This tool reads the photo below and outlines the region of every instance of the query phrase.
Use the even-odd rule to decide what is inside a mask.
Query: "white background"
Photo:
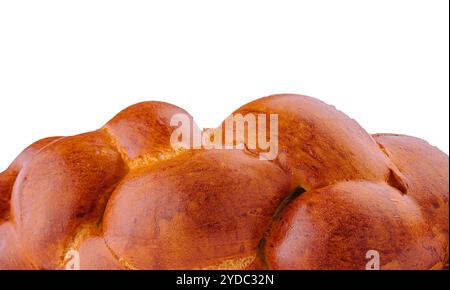
[[[88,1],[0,1],[0,169],[4,169],[22,149],[37,139],[54,135],[71,135],[98,128],[126,106],[145,100],[159,100],[173,103],[189,111],[201,127],[214,127],[233,110],[247,102],[266,95],[285,92],[305,94],[319,98],[335,106],[357,120],[369,133],[384,132],[402,133],[421,137],[449,153],[449,0],[331,1],[243,1]]]

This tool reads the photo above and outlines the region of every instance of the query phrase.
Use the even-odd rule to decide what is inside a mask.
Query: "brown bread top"
[[[99,130],[75,136],[49,138],[38,141],[22,152],[7,170],[0,174],[0,269],[61,269],[65,267],[67,252],[78,251],[81,269],[364,269],[367,263],[366,252],[373,250],[380,253],[381,269],[439,269],[448,265],[449,160],[447,155],[418,138],[389,134],[370,135],[353,120],[333,107],[313,98],[297,95],[275,95],[256,100],[238,109],[235,113],[278,113],[278,154],[276,160],[260,160],[253,150],[172,149],[170,137],[174,129],[169,123],[173,115],[186,112],[178,107],[160,102],[143,102],[125,109]]]

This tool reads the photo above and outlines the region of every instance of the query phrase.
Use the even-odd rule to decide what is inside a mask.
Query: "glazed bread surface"
[[[77,251],[81,269],[365,269],[367,262],[366,252],[374,250],[380,253],[380,269],[442,269],[448,265],[449,211],[449,157],[424,141],[413,137],[390,134],[370,135],[357,123],[338,110],[314,98],[297,95],[274,95],[256,100],[239,108],[233,113],[278,114],[278,154],[274,160],[259,160],[259,149],[249,150],[245,140],[233,140],[245,143],[244,149],[174,149],[170,140],[174,128],[170,119],[176,114],[189,114],[176,106],[160,102],[143,102],[125,109],[99,130],[69,137],[53,137],[40,140],[23,151],[5,172],[0,174],[0,269],[65,269],[68,252]]]

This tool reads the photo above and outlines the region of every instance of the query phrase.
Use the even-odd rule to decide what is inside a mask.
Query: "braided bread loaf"
[[[254,101],[238,109],[235,113],[278,113],[278,154],[275,160],[259,160],[251,150],[172,149],[170,138],[173,129],[169,121],[174,114],[187,113],[176,106],[159,102],[140,103],[125,109],[99,130],[71,137],[57,137],[40,140],[26,149],[0,177],[0,269],[64,269],[66,253],[75,250],[79,255],[81,269],[364,269],[367,263],[366,252],[373,250],[379,252],[381,269],[439,269],[448,265],[449,211],[449,157],[420,139],[398,135],[383,134],[371,136],[354,121],[336,109],[313,98],[296,95],[275,95]]]

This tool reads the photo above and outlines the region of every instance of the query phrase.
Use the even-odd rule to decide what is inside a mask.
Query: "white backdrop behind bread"
[[[58,135],[73,135],[98,128],[126,106],[145,100],[160,100],[178,105],[192,114],[201,127],[214,127],[236,108],[253,99],[275,93],[291,92],[313,96],[335,106],[356,120],[370,133],[391,132],[413,135],[425,139],[445,152],[449,153],[449,1],[360,1],[230,1],[0,1],[0,127],[1,131],[0,170],[4,169],[25,146],[42,137]]]

